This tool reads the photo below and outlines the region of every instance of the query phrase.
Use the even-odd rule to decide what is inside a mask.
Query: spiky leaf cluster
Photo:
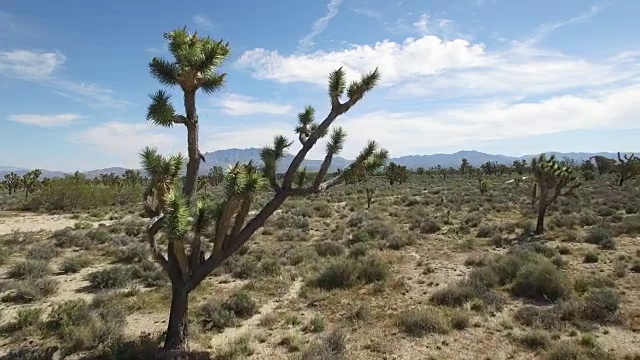
[[[255,194],[264,184],[264,179],[258,168],[251,162],[244,164],[237,163],[229,168],[225,175],[224,182],[225,191],[227,198],[250,196]]]
[[[185,27],[165,33],[164,37],[168,44],[168,48],[174,60],[170,60],[154,57],[149,64],[150,75],[166,87],[179,86],[186,93],[194,94],[199,88],[208,94],[220,89],[224,84],[226,74],[216,71],[230,54],[229,45],[221,40],[215,41],[209,37],[199,37],[197,32],[189,33]],[[178,115],[170,101],[171,95],[162,90],[149,95],[152,101],[147,110],[147,120],[159,126],[170,127],[175,123],[184,123],[197,121],[195,119]]]
[[[164,208],[164,203],[167,196],[177,184],[181,172],[185,164],[185,159],[181,154],[164,157],[158,153],[157,149],[146,147],[140,154],[143,169],[150,179],[147,189],[144,196],[148,207],[147,211],[150,215],[154,212],[156,217]],[[156,203],[155,207],[152,204],[154,199]]]

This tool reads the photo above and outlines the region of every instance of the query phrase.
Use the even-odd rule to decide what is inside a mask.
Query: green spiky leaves
[[[149,64],[150,75],[167,87],[178,85],[185,91],[194,91],[201,89],[207,93],[212,93],[222,88],[225,82],[226,74],[215,71],[227,59],[230,54],[229,44],[222,41],[215,41],[208,37],[199,37],[197,32],[189,33],[185,27],[165,33],[163,37],[167,40],[169,50],[173,57],[173,61],[154,57]]]
[[[265,147],[261,150],[260,157],[264,164],[264,175],[273,183],[275,183],[275,174],[277,166],[278,161],[282,159],[285,155],[285,151],[294,143],[288,140],[285,136],[281,135],[277,135],[274,139],[272,147]]]
[[[158,91],[149,95],[152,101],[150,105],[148,106],[146,119],[156,125],[164,127],[172,127],[176,120],[176,111],[170,101],[171,95],[162,90],[158,90]]]
[[[254,195],[264,184],[264,180],[257,168],[251,161],[247,164],[241,164],[237,163],[233,166],[231,166],[225,175],[225,179],[224,181],[227,198],[250,196]]]
[[[372,172],[378,169],[384,165],[388,158],[388,151],[385,149],[380,149],[378,143],[373,140],[369,140],[367,144],[363,150],[359,154],[356,158],[355,163],[358,164],[363,164],[365,168],[368,172]]]
[[[179,66],[175,63],[160,58],[154,57],[149,64],[149,71],[151,76],[157,80],[162,84],[166,86],[172,86],[178,84]]]
[[[174,187],[165,195],[164,200],[165,206],[163,227],[169,241],[181,241],[190,229],[191,219],[188,204],[181,191]]]
[[[142,166],[147,175],[154,179],[161,179],[174,180],[178,178],[185,164],[185,159],[181,154],[175,155],[166,158],[159,154],[155,148],[147,147],[140,154]]]
[[[366,93],[370,91],[379,83],[380,79],[380,73],[377,67],[375,70],[368,73],[362,76],[360,80],[355,81],[351,82],[347,90],[347,94],[349,98],[352,102],[356,102],[360,100],[364,95]]]
[[[332,156],[338,155],[342,151],[346,137],[346,131],[341,127],[335,127],[332,132],[329,141],[326,146],[326,152]]]
[[[328,93],[332,101],[332,106],[337,105],[340,98],[344,93],[347,87],[346,74],[343,68],[341,67],[329,74],[329,80]]]

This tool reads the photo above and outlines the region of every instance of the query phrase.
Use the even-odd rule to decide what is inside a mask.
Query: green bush
[[[47,261],[41,260],[25,260],[15,264],[9,269],[8,274],[9,277],[15,279],[25,279],[32,278],[37,279],[46,277],[49,273],[49,266]]]
[[[91,260],[84,255],[76,255],[74,256],[67,257],[62,260],[59,267],[60,271],[65,274],[76,273],[92,264]]]
[[[398,324],[405,333],[414,337],[421,337],[432,333],[445,334],[449,332],[449,325],[443,315],[438,309],[427,307],[428,308],[415,309],[409,310],[401,313],[398,319]]]
[[[91,288],[98,290],[105,289],[111,289],[122,288],[130,284],[133,279],[133,272],[131,267],[120,265],[116,265],[110,267],[92,272],[86,275],[86,279],[90,284]]]
[[[554,302],[559,300],[568,298],[571,294],[571,283],[566,275],[549,261],[547,260],[536,263],[527,264],[518,274],[511,288],[512,293],[517,296],[537,300]]]

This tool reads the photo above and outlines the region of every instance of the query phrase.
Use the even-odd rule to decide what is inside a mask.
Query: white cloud
[[[118,121],[112,121],[101,125],[73,133],[68,137],[71,142],[90,145],[92,149],[107,154],[120,156],[126,160],[127,166],[134,166],[137,162],[139,151],[146,146],[157,147],[160,152],[165,153],[172,153],[181,151],[184,146],[180,146],[176,129],[164,129],[153,126],[147,123],[129,123]]]
[[[92,84],[80,83],[60,78],[56,74],[66,60],[65,56],[58,52],[48,52],[24,50],[0,51],[0,75],[3,75],[35,83],[49,88],[56,93],[74,100],[98,108],[124,108],[129,102],[115,98],[113,91]]]
[[[599,13],[603,8],[600,6],[592,6],[588,11],[566,20],[553,23],[548,23],[540,25],[529,38],[522,42],[522,45],[527,46],[531,46],[535,44],[545,37],[549,35],[560,28],[570,24],[582,22],[586,21],[590,19]]]
[[[331,0],[327,5],[328,11],[326,15],[316,20],[312,26],[312,30],[309,34],[302,38],[299,42],[299,49],[304,50],[311,48],[314,44],[313,39],[324,31],[328,25],[331,19],[337,15],[341,4],[343,0]]]
[[[219,99],[219,104],[222,108],[222,112],[229,115],[238,116],[260,114],[266,114],[283,115],[292,113],[294,110],[293,106],[289,105],[273,103],[264,101],[259,101],[251,97],[238,94],[228,94]]]
[[[349,116],[338,122],[347,130],[348,137],[344,155],[353,156],[359,149],[360,144],[370,138],[376,139],[395,156],[422,153],[426,151],[444,147],[474,148],[484,142],[558,133],[567,131],[606,128],[637,128],[636,115],[640,110],[640,86],[632,86],[583,96],[569,95],[559,96],[537,102],[515,103],[498,102],[476,105],[462,105],[437,111],[419,110],[412,112],[400,112],[378,111],[356,116]]]
[[[213,22],[206,16],[201,14],[197,14],[193,16],[193,21],[196,25],[196,26],[209,30],[213,28],[214,26]]]
[[[378,19],[382,18],[382,14],[378,11],[373,9],[363,8],[351,8],[352,11],[358,15],[361,15],[366,16],[372,18]]]
[[[67,113],[65,114],[14,114],[7,117],[8,120],[25,124],[33,125],[41,127],[48,127],[63,126],[68,125],[82,118],[83,117],[77,114]]]
[[[481,43],[472,43],[464,39],[445,40],[433,35],[426,35],[418,38],[408,38],[400,43],[387,40],[370,45],[354,45],[346,49],[328,52],[318,51],[308,54],[285,54],[260,48],[246,51],[235,64],[240,68],[249,69],[253,77],[282,83],[303,82],[325,86],[328,73],[342,65],[351,79],[378,66],[382,75],[381,87],[392,87],[394,96],[416,97],[432,96],[436,99],[496,95],[537,95],[580,88],[593,88],[623,81],[631,82],[640,75],[640,67],[626,54],[626,62],[620,61],[593,62],[552,51],[548,51],[521,43],[505,50],[490,51]]]
[[[60,52],[36,52],[24,50],[14,50],[12,51],[4,51],[0,52],[0,74],[5,74],[28,79],[45,79],[50,78],[53,73],[67,60]]]

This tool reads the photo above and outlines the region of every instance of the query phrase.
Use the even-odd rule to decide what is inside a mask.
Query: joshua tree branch
[[[167,260],[161,252],[157,244],[156,240],[156,236],[162,227],[163,226],[164,216],[160,216],[155,219],[146,229],[146,240],[149,244],[151,251],[152,258],[166,271],[168,270],[167,265]]]

